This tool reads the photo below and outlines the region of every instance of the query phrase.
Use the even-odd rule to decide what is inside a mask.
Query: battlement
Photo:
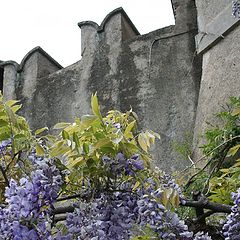
[[[59,121],[69,121],[81,115],[90,113],[90,95],[97,91],[102,113],[114,108],[123,111],[128,110],[132,107],[139,117],[139,123],[141,128],[149,128],[161,134],[161,139],[153,151],[155,163],[165,170],[170,171],[183,168],[187,163],[172,147],[173,143],[184,141],[183,136],[194,135],[194,145],[198,146],[198,136],[205,127],[204,122],[210,118],[229,97],[233,95],[238,96],[240,91],[239,87],[240,63],[239,42],[240,34],[239,21],[231,17],[230,4],[225,0],[171,0],[175,19],[175,25],[156,30],[147,34],[141,35],[128,16],[122,8],[115,9],[106,16],[100,25],[91,21],[85,21],[78,24],[81,30],[82,59],[76,63],[64,68],[41,48],[37,47],[28,52],[19,65],[13,61],[0,61],[0,89],[3,82],[4,99],[16,98],[20,99],[23,105],[21,113],[28,119],[30,126],[34,129],[45,126],[51,127]],[[199,47],[196,50],[195,35]],[[198,56],[196,52],[202,47],[203,51],[198,51]],[[210,29],[219,30],[215,32]]]
[[[56,61],[39,46],[34,48],[25,55],[20,64],[14,61],[5,61],[0,63],[0,67],[3,68],[3,76],[4,82],[3,87],[4,99],[12,99],[16,98],[17,93],[16,92],[20,85],[24,88],[25,93],[29,91],[34,91],[34,86],[38,78],[41,78],[61,69],[63,67]],[[21,83],[19,79],[21,79]]]
[[[13,61],[0,62],[2,71],[4,99],[20,99],[23,105],[21,112],[28,120],[30,126],[34,129],[45,126],[51,127],[59,121],[70,121],[81,114],[90,114],[90,97],[92,93],[97,91],[99,100],[101,104],[103,113],[113,108],[125,111],[132,107],[138,114],[141,127],[150,128],[161,134],[162,140],[158,144],[154,152],[156,163],[165,168],[166,164],[161,159],[176,159],[177,157],[171,147],[171,142],[193,129],[199,87],[201,68],[195,69],[199,61],[191,61],[195,50],[194,37],[197,33],[195,4],[193,0],[173,0],[176,25],[156,30],[147,34],[141,35],[122,7],[118,8],[109,13],[104,19],[100,25],[91,21],[84,21],[77,24],[81,30],[81,61],[64,68],[40,47],[35,48],[28,52],[19,64]],[[172,171],[176,166],[172,163]]]
[[[106,42],[110,45],[114,44],[118,44],[123,41],[134,37],[140,34],[137,29],[123,9],[124,8],[117,8],[108,14],[104,19],[100,25],[92,21],[83,21],[78,23],[78,25],[81,29],[81,43],[82,55],[86,51],[96,48],[100,41],[104,38]]]

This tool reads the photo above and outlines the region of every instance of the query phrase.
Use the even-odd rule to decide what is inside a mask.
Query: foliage
[[[240,124],[239,120],[240,98],[230,97],[230,102],[226,110],[222,111],[216,115],[217,120],[220,124],[210,129],[205,133],[205,137],[207,142],[208,143],[202,146],[204,155],[210,152],[212,153],[209,156],[212,162],[217,161],[223,156],[225,157],[229,149],[234,146],[240,140],[236,137],[240,135],[239,125]]]
[[[239,162],[237,155],[239,147],[238,136],[239,129],[240,99],[232,98],[233,109],[229,112],[224,112],[219,115],[226,125],[210,130],[207,134],[208,143],[203,147],[210,158],[207,166],[211,164],[214,174],[209,176],[203,169],[194,169],[194,180],[184,192],[185,196],[174,179],[160,170],[151,166],[151,157],[149,149],[159,135],[149,130],[138,132],[136,114],[131,110],[125,113],[117,111],[110,111],[106,116],[102,116],[96,95],[93,94],[91,102],[93,115],[86,115],[76,119],[74,123],[59,123],[54,127],[60,131],[57,136],[44,134],[46,128],[38,129],[33,136],[29,128],[27,122],[15,113],[20,107],[17,101],[0,102],[0,124],[0,128],[4,134],[0,135],[1,161],[1,172],[3,180],[2,191],[2,201],[3,205],[0,209],[0,234],[6,239],[47,239],[51,240],[98,239],[126,239],[145,240],[152,239],[205,240],[212,239],[206,234],[198,232],[194,235],[180,218],[177,213],[186,218],[190,216],[190,211],[180,211],[179,206],[185,204],[185,197],[190,197],[192,191],[203,189],[209,181],[211,192],[208,198],[221,203],[227,200],[220,200],[222,192],[214,192],[214,189],[227,188],[222,184],[227,183],[233,192],[237,190],[238,184],[236,180],[239,175]],[[65,223],[55,223],[55,213],[56,203],[60,197],[74,199],[74,212],[67,214]],[[224,228],[225,237],[234,236],[233,231],[239,211],[235,205]],[[219,161],[224,153],[227,156],[236,158],[236,162],[229,166],[219,171]],[[238,195],[234,195],[234,204],[238,205]],[[226,163],[224,158],[220,166]],[[181,175],[189,175],[189,171]]]
[[[40,129],[35,132],[36,136],[32,135],[25,120],[9,110],[8,104],[13,104],[17,102],[2,103],[3,112],[7,118],[5,125],[9,127],[9,134],[1,140],[2,148],[2,159],[5,160],[6,156],[10,156],[14,168],[20,169],[19,177],[15,180],[11,179],[7,185],[5,194],[7,206],[1,209],[1,235],[11,239],[56,239],[80,237],[83,233],[77,235],[72,225],[81,220],[80,216],[69,215],[66,222],[68,232],[71,228],[71,233],[62,236],[58,233],[55,237],[51,236],[53,229],[51,228],[54,203],[60,193],[60,185],[62,188],[61,193],[81,193],[81,199],[80,203],[84,203],[88,206],[84,212],[82,208],[80,212],[87,221],[88,237],[98,233],[112,239],[112,235],[117,240],[118,229],[120,229],[120,236],[130,237],[131,233],[130,229],[136,223],[142,222],[145,228],[149,225],[154,236],[156,231],[167,236],[175,228],[175,234],[189,234],[186,227],[170,209],[177,207],[179,203],[178,190],[170,180],[160,182],[159,174],[150,169],[150,157],[148,149],[158,135],[151,131],[137,132],[135,119],[132,110],[124,114],[117,111],[110,111],[106,117],[101,116],[96,95],[92,99],[92,108],[94,115],[84,116],[80,119],[76,119],[75,124],[59,123],[54,128],[64,128],[58,137],[47,135],[37,136],[47,129]],[[153,203],[152,210],[159,214],[159,219],[154,220],[154,215],[147,216],[148,209]],[[123,222],[114,224],[113,215]],[[89,226],[98,227],[98,231],[89,231]],[[23,141],[18,141],[17,134],[22,134]],[[168,221],[174,217],[172,228]],[[105,219],[110,213],[111,221]],[[72,223],[71,216],[78,219]],[[79,230],[84,231],[84,222]],[[7,170],[3,169],[2,173],[6,176]],[[14,154],[19,157],[13,162]],[[159,226],[165,226],[165,233]],[[15,105],[14,109],[19,109],[21,106]],[[144,206],[147,212],[140,211]],[[106,224],[110,225],[106,233]],[[161,225],[153,223],[157,220]],[[7,176],[7,180],[13,176]]]
[[[91,103],[92,107],[93,115],[86,115],[76,119],[73,124],[65,123],[60,123],[55,126],[55,129],[62,129],[59,135],[54,141],[50,148],[50,156],[59,158],[66,166],[69,171],[69,174],[66,179],[66,184],[65,193],[82,190],[91,186],[92,191],[101,191],[110,187],[116,188],[115,174],[109,170],[109,165],[111,161],[115,161],[122,162],[122,167],[127,164],[129,169],[125,171],[131,172],[135,168],[143,168],[149,166],[150,157],[148,150],[150,146],[159,135],[151,131],[137,132],[137,122],[134,116],[136,114],[131,110],[125,113],[117,111],[110,111],[106,117],[102,117],[99,108],[97,97],[93,94]],[[147,173],[146,171],[136,172],[137,185],[144,180]],[[133,176],[131,174],[118,176],[120,181],[133,181]],[[117,157],[117,153],[122,153],[126,159],[122,160]],[[115,171],[121,171],[121,168]],[[104,161],[104,166],[101,162]],[[73,187],[72,183],[76,184]],[[136,161],[134,158],[136,155]]]
[[[173,149],[183,157],[185,159],[189,161],[192,155],[192,134],[188,133],[186,133],[182,138],[184,139],[181,141],[174,141],[172,145],[173,145]]]
[[[18,116],[16,113],[21,107],[18,101],[12,100],[8,101],[4,104],[2,95],[0,94],[0,148],[0,202],[4,201],[4,195],[5,187],[9,185],[9,179],[14,176],[15,178],[19,178],[22,174],[21,167],[22,162],[21,157],[25,151],[29,151],[33,139],[30,132],[29,127],[26,121],[23,117]]]
[[[230,103],[227,111],[223,111],[218,114],[218,118],[220,118],[223,124],[207,131],[206,134],[206,138],[208,142],[203,147],[204,153],[211,152],[209,162],[211,166],[211,172],[209,180],[209,188],[210,194],[209,199],[218,202],[228,204],[232,203],[231,197],[231,193],[235,191],[240,187],[239,180],[238,182],[240,172],[238,156],[238,151],[240,147],[240,98],[230,98]]]

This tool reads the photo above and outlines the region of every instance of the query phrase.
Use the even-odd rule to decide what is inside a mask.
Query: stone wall
[[[210,127],[206,122],[216,123],[215,114],[223,109],[223,107],[231,96],[240,96],[240,83],[239,79],[240,73],[240,31],[239,20],[232,16],[232,0],[196,0],[196,2],[198,13],[198,19],[199,33],[196,37],[198,54],[203,55],[202,78],[198,104],[194,138],[195,150],[195,159],[200,158],[202,154],[198,147],[203,144],[203,140],[199,137]]]
[[[90,113],[90,100],[91,94],[97,91],[103,113],[113,108],[124,111],[132,108],[138,114],[141,129],[149,128],[159,133],[162,137],[153,150],[155,163],[168,172],[177,169],[181,169],[188,163],[174,149],[172,145],[177,141],[181,141],[186,134],[193,136],[193,132],[200,85],[201,71],[201,58],[195,55],[195,36],[197,32],[195,3],[191,0],[173,0],[176,20],[176,25],[157,30],[145,35],[141,35],[122,8],[117,9],[106,16],[101,25],[90,21],[78,23],[81,30],[82,57],[80,61],[63,69],[59,64],[48,55],[39,47],[34,49],[27,54],[20,65],[13,62],[0,63],[4,68],[4,98],[19,98],[23,104],[22,114],[26,117],[33,129],[45,126],[51,127],[59,121],[70,121],[80,115]]]

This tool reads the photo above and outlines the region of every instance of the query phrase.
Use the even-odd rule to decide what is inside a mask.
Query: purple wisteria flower
[[[5,148],[9,145],[11,144],[11,140],[9,138],[8,140],[4,140],[0,142],[0,149],[4,149]]]
[[[102,165],[106,170],[108,175],[113,177],[110,182],[114,182],[114,185],[109,185],[107,189],[104,188],[92,195],[91,184],[91,179],[85,180],[88,188],[84,193],[89,194],[89,198],[80,199],[79,202],[74,203],[75,211],[68,214],[65,223],[66,229],[52,235],[51,218],[53,211],[53,205],[58,195],[62,181],[60,172],[56,167],[53,160],[41,157],[37,157],[34,151],[30,154],[29,159],[33,165],[34,170],[30,176],[22,177],[19,182],[10,179],[10,185],[6,190],[6,201],[8,205],[4,208],[0,208],[0,235],[3,239],[24,240],[34,239],[45,240],[113,240],[131,239],[136,233],[136,226],[141,229],[150,228],[153,235],[160,239],[173,240],[208,240],[212,239],[206,234],[200,233],[194,236],[189,230],[184,221],[180,220],[177,214],[167,209],[160,201],[164,188],[172,188],[178,191],[178,186],[171,178],[166,175],[159,189],[155,179],[147,177],[143,181],[150,187],[145,187],[143,183],[137,189],[133,190],[133,186],[136,184],[137,174],[144,170],[144,163],[137,154],[127,159],[122,153],[117,154],[115,158],[102,157]],[[123,179],[133,179],[130,181],[123,181]]]
[[[135,176],[137,171],[140,171],[144,169],[144,162],[141,160],[139,155],[137,154],[133,155],[131,158],[127,159],[122,153],[118,153],[114,159],[112,159],[106,156],[103,157],[102,160],[104,167],[112,174],[118,176],[122,174],[128,175]]]
[[[233,0],[232,3],[232,12],[233,16],[237,17],[235,18],[240,18],[240,1],[238,0]]]
[[[30,176],[22,177],[19,182],[19,183],[12,179],[10,181],[9,187],[6,188],[5,195],[7,204],[6,208],[0,210],[0,235],[6,237],[5,239],[21,240],[34,239],[42,240],[51,238],[51,228],[50,226],[51,222],[50,217],[53,210],[53,205],[58,195],[62,181],[60,173],[56,166],[46,159],[44,159],[40,166],[35,161],[34,170]]]
[[[226,240],[235,240],[240,239],[240,209],[239,211],[240,205],[240,189],[237,189],[239,190],[235,193],[232,193],[232,197],[234,201],[234,204],[232,208],[231,209],[232,211],[230,215],[228,215],[227,220],[227,221],[223,227],[223,233]]]
[[[4,140],[0,142],[0,155],[3,159],[5,154],[6,154],[8,146],[12,145],[11,144],[11,139],[6,139],[8,140]],[[5,167],[5,162],[1,160],[0,163],[1,164],[4,169]]]

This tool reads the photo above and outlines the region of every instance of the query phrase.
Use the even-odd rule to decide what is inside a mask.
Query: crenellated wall
[[[154,31],[144,35],[140,34],[123,9],[119,8],[109,13],[100,25],[90,21],[79,23],[81,34],[82,57],[80,61],[70,66],[63,68],[40,48],[35,48],[27,54],[19,65],[13,62],[4,62],[0,64],[4,69],[4,95],[5,99],[16,98],[21,100],[23,104],[22,114],[26,117],[33,129],[45,126],[51,127],[59,121],[71,121],[74,117],[84,114],[90,113],[90,100],[91,94],[97,91],[103,113],[113,108],[125,111],[132,107],[139,117],[141,129],[149,128],[159,133],[162,137],[153,150],[155,163],[168,172],[177,169],[181,169],[188,163],[176,151],[172,146],[174,142],[183,140],[183,136],[189,135],[192,139],[195,121],[201,75],[201,56],[196,56],[195,37],[197,33],[196,8],[193,0],[172,0],[174,7],[176,22],[175,26],[171,26]]]

